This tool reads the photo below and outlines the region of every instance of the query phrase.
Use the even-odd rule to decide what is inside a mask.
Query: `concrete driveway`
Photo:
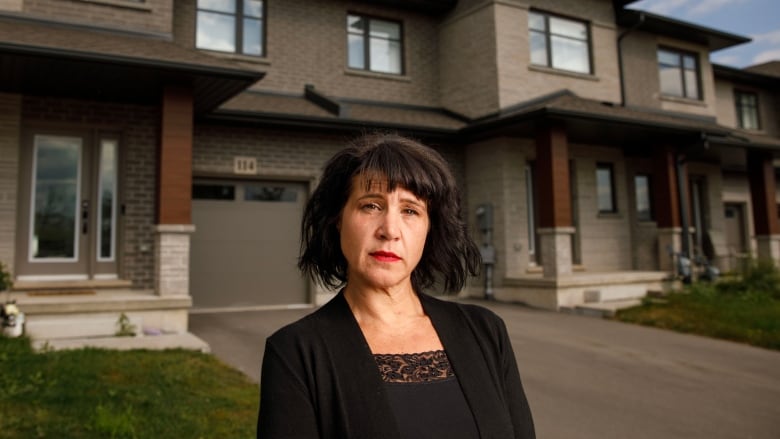
[[[733,438],[780,439],[780,353],[733,343],[593,318],[530,309],[518,305],[478,302],[491,308],[505,320],[511,337],[540,439],[669,438]],[[190,331],[210,343],[214,355],[258,381],[265,338],[279,327],[308,313],[311,309],[245,312],[190,315]]]

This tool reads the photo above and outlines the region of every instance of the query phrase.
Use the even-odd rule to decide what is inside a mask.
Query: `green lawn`
[[[28,339],[12,339],[0,337],[0,438],[249,438],[254,437],[258,402],[258,387],[241,373],[221,363],[212,355],[180,350],[158,351],[116,351],[92,349],[36,353],[32,351]]]
[[[776,269],[761,265],[755,265],[742,277],[723,280],[715,284],[699,283],[690,286],[681,291],[672,293],[660,299],[648,299],[640,306],[618,312],[615,318],[622,321],[686,332],[745,343],[770,349],[780,350],[780,274]]]

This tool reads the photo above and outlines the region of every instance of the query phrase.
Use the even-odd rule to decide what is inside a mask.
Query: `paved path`
[[[515,350],[540,439],[641,439],[645,438],[780,439],[780,353],[733,343],[593,318],[530,309],[515,305],[491,303],[489,307],[505,319]],[[277,328],[302,316],[312,310],[285,310],[191,315],[190,330],[211,344],[212,353],[258,380],[265,338]]]

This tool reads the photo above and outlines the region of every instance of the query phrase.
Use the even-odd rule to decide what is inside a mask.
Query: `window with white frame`
[[[347,23],[348,68],[357,69],[383,73],[398,74],[403,74],[403,61],[402,27],[400,22],[374,18],[355,14],[348,14]]]
[[[592,74],[590,48],[590,35],[587,23],[581,21],[569,19],[532,10],[529,14],[529,22],[531,62],[534,65],[543,66],[568,71],[587,74]]]
[[[736,114],[739,127],[745,129],[756,130],[760,129],[758,103],[758,97],[756,93],[741,91],[735,91],[734,97],[735,95]]]
[[[696,54],[684,52],[666,48],[659,48],[657,54],[659,71],[660,85],[662,95],[694,99],[701,100],[699,67],[698,59]]]
[[[601,213],[613,213],[617,212],[617,204],[616,206],[613,165],[610,163],[597,163],[596,173],[598,212]]]
[[[265,13],[263,0],[197,0],[197,19],[196,48],[254,56],[265,56],[264,37],[264,27]]]

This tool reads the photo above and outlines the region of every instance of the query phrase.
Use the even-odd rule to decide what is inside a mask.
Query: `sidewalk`
[[[739,344],[594,318],[537,310],[510,304],[475,302],[491,308],[505,320],[514,347],[540,439],[632,439],[685,438],[730,439],[735,438],[776,439],[780,430],[780,353]],[[265,338],[278,328],[310,312],[295,310],[205,314],[191,314],[190,331],[211,344],[212,353],[258,381]]]

